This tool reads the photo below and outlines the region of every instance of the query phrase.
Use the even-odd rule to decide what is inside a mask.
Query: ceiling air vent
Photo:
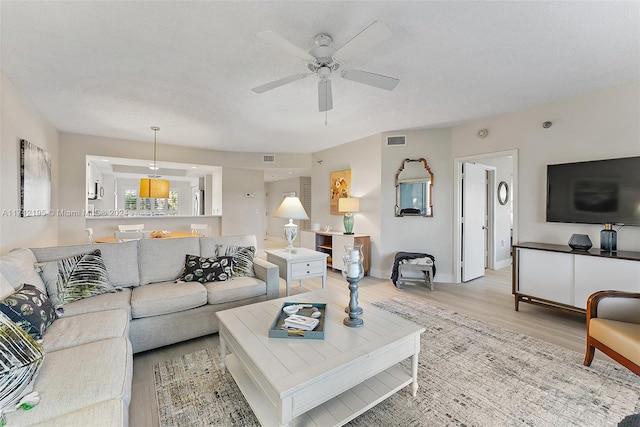
[[[406,137],[405,135],[401,135],[399,136],[387,136],[386,141],[386,146],[406,146]]]
[[[267,154],[263,155],[263,163],[275,163],[275,155],[270,154]]]

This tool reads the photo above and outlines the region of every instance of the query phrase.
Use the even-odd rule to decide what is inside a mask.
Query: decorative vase
[[[600,235],[601,251],[610,253],[617,251],[617,232],[612,229],[612,224],[605,224],[605,229],[601,230]]]
[[[354,245],[348,243],[345,247],[345,254],[343,258],[344,266],[342,274],[349,284],[350,296],[349,305],[344,309],[348,316],[343,322],[346,326],[353,327],[362,327],[364,322],[359,316],[364,312],[358,305],[358,284],[364,275],[362,245],[358,244]]]
[[[344,214],[343,223],[345,230],[344,234],[353,234],[352,230],[353,230],[354,221],[353,214],[349,212],[348,212]]]

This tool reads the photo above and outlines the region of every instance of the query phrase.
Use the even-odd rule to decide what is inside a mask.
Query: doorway
[[[504,268],[511,264],[510,250],[512,242],[517,242],[517,173],[518,155],[517,150],[504,151],[458,158],[454,160],[455,181],[454,192],[454,212],[455,216],[454,237],[454,279],[456,283],[472,280],[474,274],[465,274],[464,265],[469,266],[477,272],[485,266],[491,269],[499,269]],[[482,248],[470,252],[465,255],[464,240],[469,234],[465,235],[465,226],[463,218],[464,201],[463,196],[463,163],[475,163],[486,165],[476,179],[481,180],[480,184],[486,192],[486,199],[476,204],[483,212],[476,212],[472,217],[491,218],[490,224],[485,222],[486,229],[482,230],[481,238],[486,237],[480,243]],[[504,204],[497,202],[497,187],[503,182],[502,187],[508,187],[508,203]],[[489,178],[485,184],[485,177]]]

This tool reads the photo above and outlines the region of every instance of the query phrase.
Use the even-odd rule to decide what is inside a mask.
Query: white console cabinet
[[[575,251],[567,246],[536,243],[514,244],[512,289],[515,299],[515,310],[518,310],[520,301],[584,313],[588,296],[599,290],[616,290],[640,292],[640,253],[624,251],[611,254],[601,253],[598,248],[587,251]]]
[[[309,232],[303,231],[301,234],[300,246],[328,254],[327,262],[327,266],[337,270],[342,270],[343,266],[344,246],[348,244],[358,244],[362,245],[363,259],[363,266],[365,271],[365,275],[369,275],[370,263],[370,236],[366,235],[354,234],[349,235],[339,232]]]

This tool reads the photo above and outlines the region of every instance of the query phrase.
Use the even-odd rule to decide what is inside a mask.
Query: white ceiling
[[[640,2],[396,2],[354,2],[308,1],[287,2],[87,1],[1,1],[1,67],[6,76],[61,131],[146,141],[152,138],[151,125],[161,126],[157,142],[222,150],[270,153],[288,152],[309,153],[380,132],[401,129],[445,126],[516,110],[640,79]],[[313,76],[259,95],[249,89],[279,78],[306,71],[304,62],[256,38],[257,31],[272,30],[306,51],[312,49],[315,34],[327,31],[339,48],[376,19],[385,23],[393,35],[348,63],[349,67],[400,78],[400,84],[390,92],[338,78],[332,78],[334,109],[328,113],[328,126],[317,104],[317,78]]]

